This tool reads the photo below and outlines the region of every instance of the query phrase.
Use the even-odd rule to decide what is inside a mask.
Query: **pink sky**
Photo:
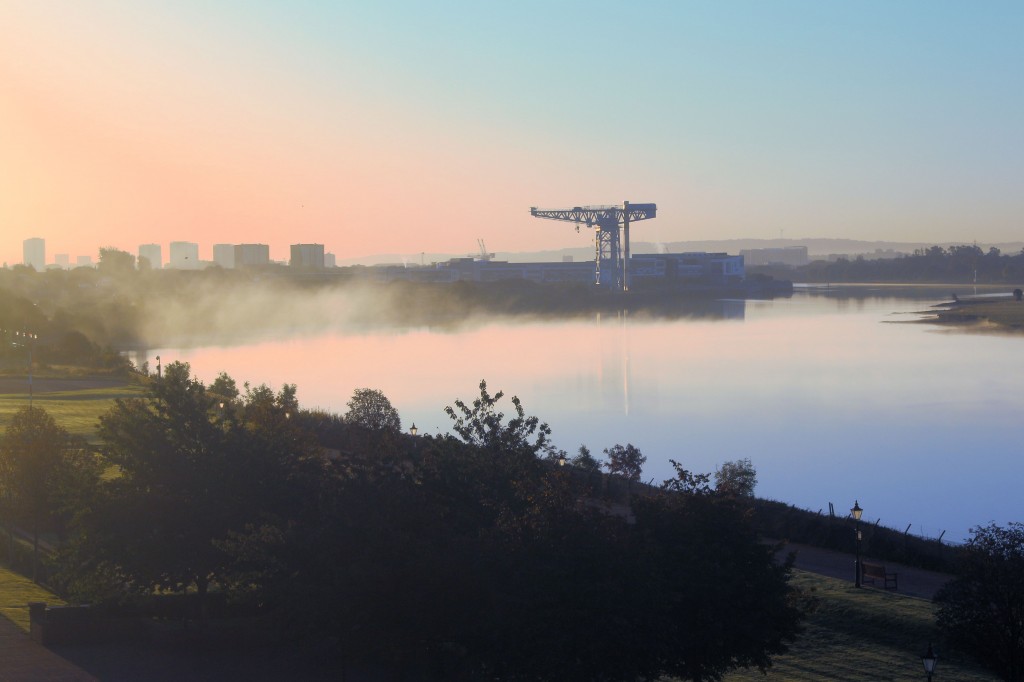
[[[274,259],[285,259],[291,242],[322,243],[341,260],[375,253],[475,252],[477,237],[499,252],[587,246],[588,234],[529,217],[528,208],[654,201],[660,214],[633,237],[650,241],[821,236],[922,241],[1007,241],[1020,238],[1021,98],[1008,84],[1022,48],[1011,39],[1020,11],[971,13],[978,35],[964,33],[956,11],[920,16],[882,3],[786,14],[653,5],[626,17],[614,8],[571,2],[559,7],[397,3],[308,6],[252,2],[234,9],[195,2],[11,1],[0,5],[0,261],[21,263],[24,238],[45,237],[48,263],[59,253],[95,256],[103,245],[135,252],[141,243],[181,240],[199,242],[201,258],[210,258],[213,243],[266,242]],[[620,50],[599,50],[613,18],[621,30],[642,34]],[[575,42],[537,29],[544,25],[572,26],[595,39]],[[871,45],[862,45],[866,25],[875,26]]]

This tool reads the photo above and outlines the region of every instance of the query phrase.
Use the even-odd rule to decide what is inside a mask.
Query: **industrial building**
[[[158,244],[143,244],[138,247],[138,257],[139,267],[142,267],[142,260],[145,259],[149,262],[149,266],[153,269],[160,269],[163,267],[162,252],[162,247]]]
[[[325,266],[325,253],[323,244],[292,244],[290,247],[290,258],[289,265],[294,268],[299,268],[309,270],[322,270]]]
[[[270,263],[269,250],[269,246],[265,244],[240,244],[234,246],[234,267],[251,267],[267,265]]]
[[[236,246],[232,244],[213,244],[213,261],[216,266],[227,269],[231,269],[235,267]]]
[[[538,283],[573,282],[584,284],[595,284],[595,268],[593,262],[540,262],[518,263],[470,258],[457,258],[427,266],[409,265],[388,265],[352,268],[357,275],[384,282],[402,280],[421,282],[491,282],[505,280],[526,280]],[[744,257],[718,253],[693,252],[674,254],[643,254],[631,256],[628,267],[633,283],[654,282],[686,284],[733,285],[741,282],[745,276]]]
[[[169,244],[169,260],[168,267],[175,269],[198,269],[200,265],[198,253],[198,244],[192,242],[176,241]]]
[[[45,249],[45,240],[41,238],[30,238],[23,241],[23,263],[34,268],[38,272],[43,272],[46,266]]]

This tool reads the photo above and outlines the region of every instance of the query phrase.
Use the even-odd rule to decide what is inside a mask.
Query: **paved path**
[[[788,544],[780,553],[780,558],[791,552],[796,552],[795,567],[802,570],[853,582],[855,577],[855,559],[854,555],[798,544]],[[873,560],[869,557],[864,557],[866,560],[884,564],[887,572],[894,572],[898,574],[898,594],[931,600],[940,587],[950,580],[953,576],[903,565],[888,561]]]
[[[16,625],[5,617],[0,616],[0,682],[100,682],[96,678],[49,649],[35,642]]]

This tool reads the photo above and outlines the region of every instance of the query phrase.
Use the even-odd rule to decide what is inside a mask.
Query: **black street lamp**
[[[414,422],[409,429],[410,433],[412,436],[416,436],[418,432],[418,430]]]
[[[931,643],[929,643],[926,653],[922,655],[922,661],[926,674],[928,682],[932,682],[932,677],[937,663],[938,657],[934,652]]]
[[[855,499],[855,505],[851,510],[851,514],[855,521],[856,546],[855,563],[855,588],[861,588],[861,565],[860,554],[862,535],[860,528],[859,522],[862,516],[863,511],[859,506],[859,502]]]

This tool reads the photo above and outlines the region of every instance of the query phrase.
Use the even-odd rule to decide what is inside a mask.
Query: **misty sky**
[[[286,258],[289,243],[318,242],[343,260],[372,253],[473,252],[480,236],[493,252],[584,246],[591,235],[529,217],[529,208],[654,201],[660,217],[635,229],[633,239],[649,241],[751,237],[843,237],[931,242],[1019,240],[1024,210],[1024,6],[1020,1],[750,2],[533,2],[343,2],[0,0],[0,261],[20,263],[24,237],[46,237],[48,262],[58,253],[95,256],[100,245],[136,252],[139,244],[171,240],[199,241],[201,258],[210,258],[212,243],[270,243],[272,258]]]

